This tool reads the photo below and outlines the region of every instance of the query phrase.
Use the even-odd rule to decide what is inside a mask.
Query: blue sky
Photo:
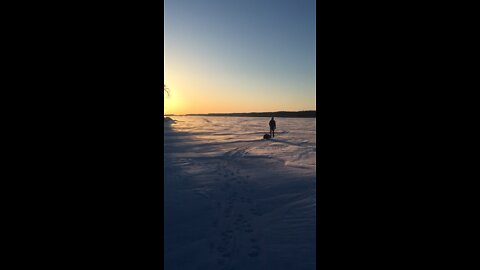
[[[171,89],[172,95],[165,99],[166,113],[246,112],[255,111],[290,110],[306,110],[315,109],[316,43],[315,0],[271,0],[165,0],[164,26],[165,60],[165,82]]]

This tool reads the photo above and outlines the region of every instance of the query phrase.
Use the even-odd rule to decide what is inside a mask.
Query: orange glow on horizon
[[[223,113],[267,112],[272,111],[292,111],[315,110],[315,105],[310,108],[305,108],[300,104],[292,103],[287,100],[280,98],[269,103],[264,102],[265,98],[257,98],[246,95],[242,96],[241,94],[225,93],[221,95],[217,95],[201,91],[189,92],[185,93],[178,89],[168,87],[170,88],[170,96],[164,95],[164,114],[173,114],[177,115],[190,114]]]

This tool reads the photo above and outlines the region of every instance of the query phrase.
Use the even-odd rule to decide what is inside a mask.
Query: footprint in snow
[[[254,251],[247,254],[251,257],[256,257],[260,254],[256,251]]]
[[[260,247],[257,245],[255,244],[251,246],[252,250],[250,253],[247,254],[251,257],[256,257],[258,256],[260,251]]]
[[[251,208],[250,211],[253,215],[257,216],[261,216],[263,215],[259,210],[255,208]]]
[[[229,245],[229,239],[225,237],[223,237],[221,242],[220,246],[224,246],[224,247]]]

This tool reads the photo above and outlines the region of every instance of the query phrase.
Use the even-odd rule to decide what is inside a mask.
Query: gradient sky
[[[165,82],[171,90],[171,96],[164,99],[165,108],[164,113],[184,114],[189,113],[246,112],[315,110],[316,86],[316,27],[315,0],[165,0],[164,24]]]

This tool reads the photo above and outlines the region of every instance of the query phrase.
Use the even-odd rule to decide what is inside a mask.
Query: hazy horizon
[[[271,113],[290,112],[307,112],[316,111],[316,109],[312,109],[310,110],[304,110],[292,111],[288,110],[270,111],[255,111],[237,112],[214,112],[196,113],[181,113],[183,114],[177,113],[165,113],[165,115],[174,115],[193,114],[240,114],[259,113]]]
[[[246,0],[242,1],[214,0],[199,1],[193,0],[165,0],[165,25],[164,48],[165,83],[170,90],[170,96],[164,95],[164,114],[188,114],[298,111],[316,110],[316,27],[315,0],[266,0],[262,1]]]

